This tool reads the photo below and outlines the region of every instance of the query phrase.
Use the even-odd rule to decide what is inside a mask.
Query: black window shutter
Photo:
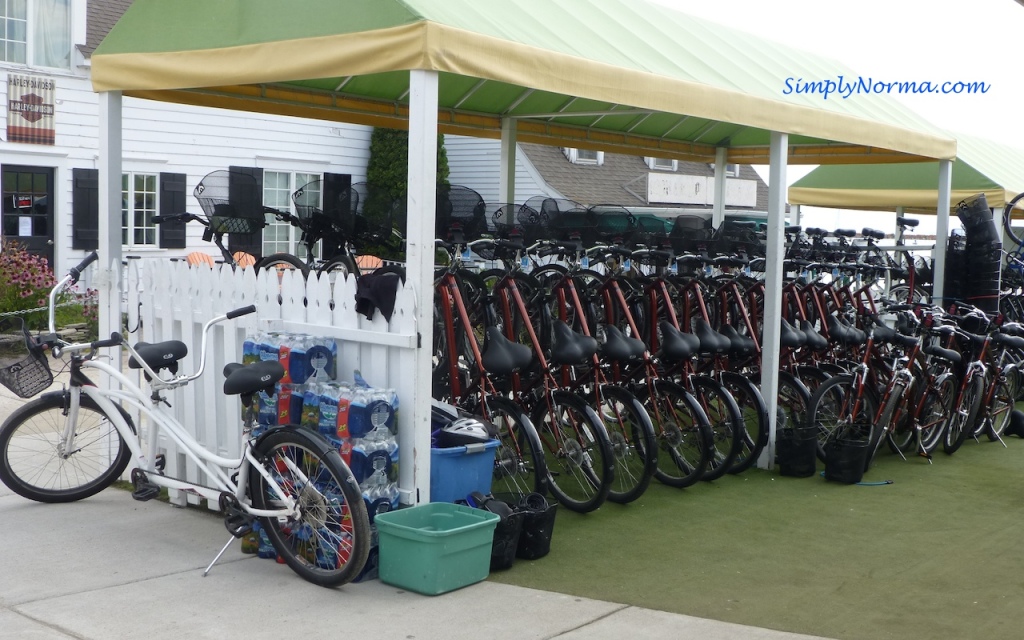
[[[336,209],[338,205],[338,199],[340,195],[351,187],[351,175],[347,174],[340,174],[324,173],[322,183],[323,211],[330,211]]]
[[[329,215],[336,215],[341,212],[339,199],[341,195],[350,189],[352,180],[350,174],[340,174],[324,173],[322,180],[322,210]],[[329,246],[325,238],[322,250],[325,258],[340,254],[344,251],[344,246]]]
[[[159,216],[186,212],[186,174],[172,173],[159,173],[160,187]],[[186,221],[178,222],[165,222],[159,225],[159,247],[164,248],[186,248]]]
[[[98,219],[99,215],[98,178],[99,173],[97,169],[73,168],[72,173],[73,182],[72,225],[72,248],[89,251],[98,249]]]
[[[243,217],[263,218],[262,205],[263,169],[256,167],[239,167],[231,166],[229,170],[229,204]],[[243,251],[258,258],[262,256],[262,231],[250,234],[229,234],[228,245],[229,249],[232,253]]]

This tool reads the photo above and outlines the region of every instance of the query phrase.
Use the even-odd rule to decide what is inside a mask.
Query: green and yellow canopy
[[[770,131],[788,132],[791,163],[862,163],[954,158],[956,142],[886,96],[823,97],[819,94],[784,94],[787,79],[823,80],[855,75],[840,64],[640,0],[288,0],[136,0],[91,57],[95,91],[122,91],[125,95],[183,103],[404,128],[409,106],[409,69],[435,70],[439,75],[439,127],[445,132],[497,138],[503,117],[517,119],[519,140],[710,162],[717,146],[729,147],[729,162],[767,163]]]

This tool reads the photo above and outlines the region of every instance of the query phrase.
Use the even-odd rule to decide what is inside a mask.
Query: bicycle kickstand
[[[219,560],[229,547],[236,539],[236,538],[233,534],[228,541],[216,555],[209,565],[208,565],[201,576],[206,577],[216,562]]]

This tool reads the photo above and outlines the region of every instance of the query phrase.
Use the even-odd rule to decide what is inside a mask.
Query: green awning
[[[789,189],[788,202],[794,204],[853,209],[890,210],[903,206],[906,212],[935,214],[938,185],[938,162],[907,163],[909,164],[821,166],[794,183]],[[962,200],[983,192],[990,207],[1003,207],[1015,196],[1024,191],[1024,151],[974,136],[956,134],[958,156],[952,167],[950,206],[951,211]]]
[[[640,0],[508,0],[498,3],[472,0],[190,0],[136,0],[92,55],[92,80],[96,91],[118,90],[129,96],[193,104],[386,126],[407,126],[409,69],[439,71],[439,121],[444,132],[497,138],[503,117],[517,118],[519,140],[691,160],[713,161],[715,146],[729,147],[729,162],[767,163],[770,131],[789,133],[790,162],[813,164],[948,159],[955,155],[955,142],[886,95],[863,95],[844,100],[834,95],[784,93],[787,79],[826,80],[857,75],[840,64]]]

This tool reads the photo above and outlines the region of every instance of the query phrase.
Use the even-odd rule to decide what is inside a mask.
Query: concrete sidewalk
[[[0,523],[4,524],[0,547],[0,639],[66,640],[106,640],[146,638],[154,640],[318,637],[436,639],[606,639],[635,638],[677,640],[686,638],[792,640],[802,636],[488,582],[432,597],[407,592],[375,580],[328,590],[306,583],[285,566],[241,553],[236,542],[205,579],[201,572],[229,537],[219,517],[192,509],[177,508],[158,501],[136,502],[126,490],[110,489],[82,502],[59,505],[40,504],[20,498],[0,483]]]

